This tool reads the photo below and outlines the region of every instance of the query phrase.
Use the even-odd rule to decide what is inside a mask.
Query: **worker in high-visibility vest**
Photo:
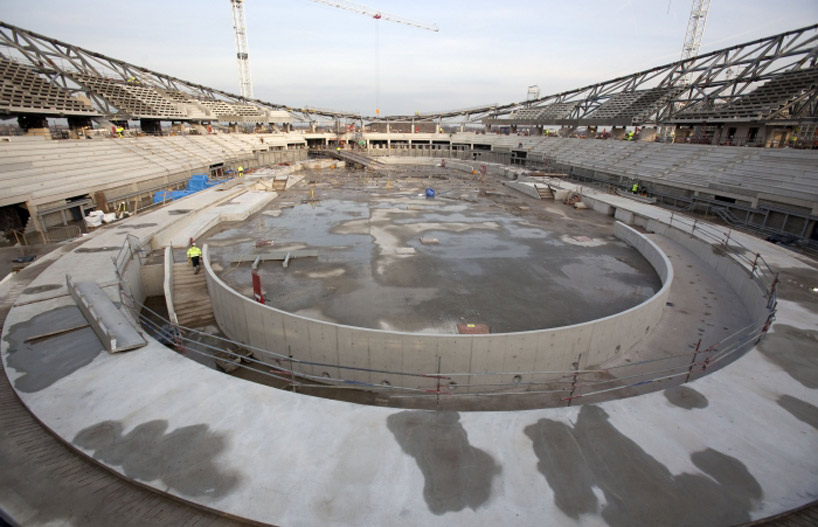
[[[244,172],[244,170],[242,166],[238,166],[237,170],[239,179],[240,178],[243,178]]]
[[[635,182],[632,186],[632,193],[637,194],[639,189],[639,186],[637,182]]]
[[[192,243],[190,247],[187,251],[187,257],[192,266],[194,270],[194,274],[198,274],[200,267],[200,262],[202,254],[202,250],[197,247],[195,243]]]

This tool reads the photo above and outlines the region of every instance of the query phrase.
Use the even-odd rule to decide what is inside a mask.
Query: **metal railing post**
[[[690,364],[688,370],[684,383],[687,383],[689,380],[699,352],[701,343],[701,337],[698,341]]]
[[[580,362],[582,353],[579,353],[577,361],[573,365],[574,372],[571,386],[571,390],[568,397],[567,406],[571,406],[572,400],[574,396],[579,373]]]

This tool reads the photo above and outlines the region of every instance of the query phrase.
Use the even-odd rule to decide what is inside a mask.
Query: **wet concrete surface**
[[[818,339],[818,331],[809,331],[778,323],[773,326],[773,331],[767,334],[757,347],[764,356],[787,372],[790,376],[806,387],[813,389],[818,389]]]
[[[677,386],[666,390],[665,389],[664,394],[668,401],[675,406],[689,410],[705,408],[710,404],[706,397],[694,389],[684,386]]]
[[[634,440],[624,435],[609,422],[607,413],[599,407],[585,404],[580,411],[574,426],[544,418],[524,429],[531,442],[538,460],[537,469],[543,475],[554,492],[554,503],[568,516],[578,520],[582,514],[599,514],[610,527],[630,527],[636,525],[686,526],[703,525],[734,525],[751,520],[750,513],[762,497],[762,491],[758,482],[741,462],[733,457],[709,448],[691,454],[691,461],[703,474],[674,474],[664,465],[644,451]]]
[[[34,287],[30,287],[23,290],[22,293],[28,295],[51,291],[59,289],[65,286],[59,284],[46,284]]]
[[[387,419],[387,425],[405,453],[414,458],[424,478],[423,496],[431,512],[438,515],[462,510],[467,507],[475,510],[490,499],[492,482],[502,471],[492,457],[484,451],[470,445],[467,434],[460,421],[459,413],[454,412],[405,411],[390,415]]]
[[[796,418],[805,423],[818,430],[818,407],[800,399],[787,395],[783,395],[778,399],[778,404]]]
[[[26,342],[28,338],[50,332],[80,326],[88,323],[77,306],[67,306],[54,309],[37,315],[28,321],[15,324],[9,327],[5,338],[9,346],[7,360],[8,367],[21,374],[13,380],[14,387],[21,392],[38,392],[90,363],[104,349],[92,328],[87,327],[48,338]]]
[[[127,477],[147,482],[160,480],[168,487],[188,496],[206,496],[218,499],[228,494],[239,482],[238,474],[218,468],[214,460],[227,446],[228,437],[212,432],[207,424],[191,425],[168,431],[168,421],[155,420],[138,425],[126,434],[122,424],[117,421],[104,421],[80,431],[71,441],[76,445],[92,452],[94,459],[113,466],[120,466]]]
[[[75,252],[80,253],[89,253],[106,252],[117,251],[121,250],[122,246],[109,246],[105,247],[94,247],[84,248],[86,247],[76,249]]]
[[[382,181],[369,181],[339,170],[311,175],[316,182],[315,201],[306,203],[309,187],[289,191],[269,208],[240,225],[226,225],[198,240],[211,244],[211,260],[224,280],[243,294],[251,296],[249,263],[233,266],[229,259],[245,254],[251,262],[254,256],[273,250],[318,249],[318,258],[293,259],[286,270],[279,261],[264,262],[259,269],[268,304],[285,311],[353,326],[422,333],[455,333],[459,323],[485,323],[493,334],[563,326],[603,317],[638,305],[661,287],[653,268],[635,250],[613,237],[611,219],[589,210],[577,211],[560,203],[530,200],[493,182],[483,182],[495,192],[488,198],[479,198],[475,181],[452,174],[450,180],[412,180]],[[441,196],[433,200],[417,197],[430,182]],[[420,237],[438,238],[438,245],[422,245]],[[257,241],[273,241],[273,246],[255,247]],[[413,248],[413,255],[400,253]]]
[[[783,268],[779,270],[778,294],[780,298],[784,298],[789,301],[795,302],[804,308],[809,310],[818,316],[818,290],[818,272],[813,268]]]

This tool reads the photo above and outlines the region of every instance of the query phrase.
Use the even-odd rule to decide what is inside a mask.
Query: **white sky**
[[[691,0],[509,0],[504,2],[476,0],[362,0],[358,2],[396,15],[439,25],[438,33],[380,20],[304,0],[245,0],[252,78],[256,97],[269,102],[375,114],[376,100],[383,115],[445,110],[525,100],[528,85],[537,84],[545,95],[590,84],[679,60],[691,4]],[[238,93],[238,77],[229,0],[146,0],[123,2],[104,0],[3,0],[2,21],[186,80]],[[818,0],[712,0],[701,53],[818,23]]]

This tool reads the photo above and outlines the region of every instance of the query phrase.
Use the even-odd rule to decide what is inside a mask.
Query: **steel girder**
[[[430,113],[374,117],[348,112],[309,107],[298,108],[244,97],[163,74],[0,22],[0,44],[8,57],[24,63],[72,94],[85,93],[102,114],[111,118],[131,117],[102,94],[82,83],[81,75],[123,80],[135,77],[143,85],[181,93],[192,98],[254,105],[264,109],[288,111],[299,120],[314,121],[315,117],[366,122],[389,121],[428,121],[459,120],[465,123],[537,125],[659,125],[685,123],[720,122],[717,118],[684,118],[684,112],[706,111],[736,103],[763,84],[787,73],[818,68],[818,24],[742,44],[591,85],[531,100]],[[770,122],[816,121],[816,87],[812,86],[756,120]],[[553,103],[574,103],[570,115],[548,119],[516,119],[513,113],[523,109],[545,109]],[[605,118],[595,118],[594,114],[621,100],[638,102],[650,90],[659,95],[636,114],[607,112]],[[186,120],[169,116],[168,120]]]

